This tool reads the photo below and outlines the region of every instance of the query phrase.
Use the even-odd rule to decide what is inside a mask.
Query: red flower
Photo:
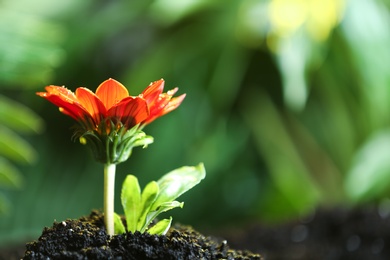
[[[47,92],[37,92],[38,95],[48,100],[59,107],[60,111],[78,121],[81,127],[76,129],[74,137],[80,137],[81,142],[90,146],[96,159],[104,163],[115,164],[125,161],[131,155],[133,147],[140,146],[144,147],[153,142],[153,138],[145,134],[142,130],[143,127],[159,117],[164,115],[177,108],[185,98],[185,94],[177,97],[172,97],[178,91],[178,87],[163,94],[164,81],[162,79],[151,83],[139,96],[130,96],[126,88],[120,83],[112,79],[108,79],[102,83],[97,89],[95,93],[86,88],[81,87],[76,89],[75,93],[63,87],[55,86],[48,86],[45,88]]]
[[[100,84],[95,93],[86,88],[81,87],[76,89],[75,93],[63,87],[55,86],[48,86],[45,88],[47,92],[39,92],[36,94],[44,98],[58,106],[61,112],[73,118],[77,121],[87,130],[96,130],[101,122],[106,122],[110,119],[114,124],[121,123],[127,130],[138,124],[145,125],[177,108],[185,98],[185,94],[172,98],[177,91],[178,87],[163,94],[164,81],[163,79],[153,82],[138,96],[130,96],[126,88],[119,82],[113,79],[109,79]]]

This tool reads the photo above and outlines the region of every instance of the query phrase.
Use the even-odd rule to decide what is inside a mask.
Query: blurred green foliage
[[[37,133],[41,132],[43,124],[42,119],[26,106],[0,95],[0,191],[6,188],[21,188],[23,183],[22,173],[17,169],[11,161],[19,163],[23,163],[32,164],[36,159],[36,151],[19,133]],[[5,214],[10,206],[8,199],[0,192],[0,214]]]
[[[140,93],[150,82],[165,77],[167,89],[179,86],[179,93],[187,93],[186,99],[179,109],[147,127],[146,132],[154,137],[155,143],[144,150],[136,149],[128,162],[118,165],[117,192],[126,174],[136,174],[142,185],[177,167],[204,162],[207,174],[205,181],[188,196],[184,194],[185,208],[174,216],[175,220],[198,226],[207,226],[258,220],[282,220],[308,213],[318,207],[351,206],[367,203],[379,203],[389,195],[390,185],[390,71],[390,4],[387,0],[323,1],[319,0],[303,1],[294,0],[190,1],[161,0],[149,1],[66,1],[59,5],[46,1],[8,0],[2,5],[0,22],[0,85],[4,95],[38,112],[46,123],[46,133],[28,141],[39,153],[37,162],[32,166],[18,166],[26,184],[23,191],[7,191],[6,195],[14,205],[14,210],[0,221],[0,241],[22,239],[28,236],[36,237],[44,225],[50,225],[54,219],[75,218],[88,213],[92,208],[102,208],[102,166],[93,161],[87,150],[79,144],[70,142],[72,119],[60,114],[54,106],[34,96],[34,92],[49,84],[64,85],[73,90],[82,85],[94,90],[103,80],[111,77],[121,81],[133,95]],[[7,137],[0,140],[11,147],[18,143]],[[31,125],[26,117],[17,124]],[[7,112],[3,117],[11,125]],[[121,208],[118,199],[116,209]]]

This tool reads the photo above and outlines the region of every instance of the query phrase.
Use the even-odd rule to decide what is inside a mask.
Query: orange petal
[[[172,98],[167,105],[163,108],[164,111],[162,115],[164,115],[174,110],[181,104],[184,99],[186,95],[187,94],[183,94],[177,97]]]
[[[123,99],[129,96],[128,90],[119,82],[111,78],[100,84],[96,91],[96,95],[98,96],[105,106],[107,110],[111,108],[114,105]]]
[[[139,97],[127,97],[120,102],[116,105],[111,108],[108,112],[108,116],[110,117],[119,119],[121,122],[129,128],[145,120],[149,116],[149,112],[147,104],[145,100]]]
[[[83,120],[85,115],[89,113],[82,107],[74,93],[64,87],[54,86],[48,86],[45,88],[47,92],[37,92],[36,94],[46,99],[55,105],[59,107],[61,112],[70,116],[76,120]]]
[[[150,114],[148,118],[142,123],[144,124],[148,124],[150,123],[159,117],[160,117],[174,110],[181,104],[184,99],[186,95],[187,94],[183,94],[177,97],[173,98],[168,94],[167,93],[163,93],[164,97],[154,104],[154,106],[150,108]],[[177,88],[173,91],[176,92]],[[168,93],[170,92],[169,90]]]
[[[152,111],[156,110],[157,111],[164,109],[168,104],[170,101],[172,97],[178,90],[177,86],[176,88],[173,89],[168,91],[167,93],[163,93],[158,96],[158,97],[149,107],[151,110]]]
[[[101,119],[105,117],[107,113],[107,111],[101,100],[100,100],[98,96],[93,93],[93,92],[86,88],[81,87],[76,89],[76,96],[78,100],[80,103],[90,115],[94,120],[96,124],[100,123]]]
[[[158,98],[160,94],[162,94],[164,87],[164,83],[165,83],[163,79],[160,79],[160,80],[153,82],[142,92],[141,97],[145,99],[147,102],[149,106],[155,102]]]
[[[58,86],[50,85],[51,86],[46,86],[45,89],[48,92],[37,92],[36,94],[42,97],[46,98],[50,96],[57,96],[59,97],[66,102],[70,103],[75,102],[77,102],[77,98],[72,91],[68,90],[67,88]]]

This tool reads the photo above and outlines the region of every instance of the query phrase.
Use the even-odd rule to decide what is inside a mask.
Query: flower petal
[[[164,115],[174,110],[181,104],[184,99],[186,95],[187,94],[183,94],[177,97],[172,98],[166,106],[164,107],[163,112],[160,116]]]
[[[160,117],[172,111],[178,107],[184,99],[186,95],[187,94],[183,94],[177,97],[172,98],[173,95],[177,92],[178,88],[176,88],[171,90],[166,93],[160,94],[159,97],[153,104],[149,109],[150,109],[150,113],[148,118],[142,123],[144,124],[148,124],[150,123],[159,117]]]
[[[120,120],[126,127],[130,128],[143,121],[149,116],[149,112],[147,104],[145,100],[139,97],[127,97],[111,108],[108,112],[108,116],[112,118]]]
[[[81,87],[76,89],[76,96],[81,105],[87,110],[90,115],[94,120],[95,124],[98,125],[102,119],[102,118],[106,117],[107,111],[101,100],[100,100],[98,96],[93,93],[93,92],[86,88]]]
[[[123,99],[129,96],[128,90],[119,82],[111,78],[107,80],[100,84],[96,91],[96,95],[98,96],[105,106],[107,110],[111,108],[114,105]]]
[[[160,79],[160,80],[153,82],[144,90],[140,96],[146,100],[149,106],[150,107],[158,98],[160,94],[162,94],[164,87],[164,83],[165,83],[163,79]]]
[[[65,114],[70,116],[76,120],[83,120],[88,113],[79,102],[77,98],[72,91],[69,90],[64,87],[56,86],[51,85],[46,87],[45,88],[47,92],[37,92],[36,94],[46,99],[55,105],[59,107],[61,112]]]

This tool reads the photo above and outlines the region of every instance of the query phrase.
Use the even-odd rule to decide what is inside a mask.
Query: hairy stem
[[[104,219],[107,232],[108,235],[113,236],[114,234],[114,197],[115,179],[115,175],[116,165],[114,164],[105,164],[104,167]]]

